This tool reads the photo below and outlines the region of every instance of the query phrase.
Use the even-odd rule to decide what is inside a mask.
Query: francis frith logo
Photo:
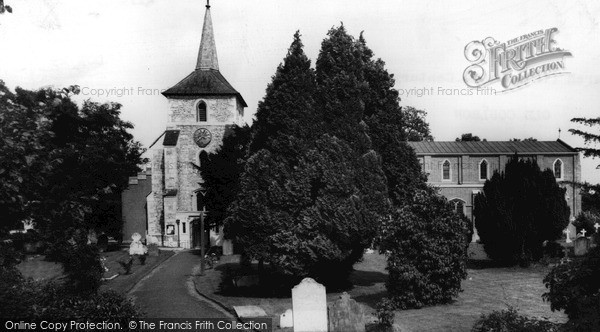
[[[568,51],[557,47],[554,36],[558,31],[557,27],[544,30],[538,30],[501,43],[490,37],[480,41],[472,41],[465,47],[464,54],[466,59],[471,63],[465,70],[463,74],[463,80],[469,87],[478,88],[484,86],[499,85],[499,91],[509,91],[526,85],[538,79],[554,75],[566,74],[564,58],[573,55]]]

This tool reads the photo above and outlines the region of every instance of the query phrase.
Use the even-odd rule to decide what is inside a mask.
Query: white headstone
[[[597,234],[598,232],[599,227],[600,229],[600,224],[596,222],[594,225],[594,227],[596,231]]]
[[[292,290],[293,322],[294,332],[328,332],[328,327],[326,293],[325,287],[314,280],[310,278],[304,278],[301,283],[295,286]]]
[[[581,232],[582,237],[585,237],[585,235],[587,231],[584,229],[582,229]]]
[[[279,324],[280,328],[294,327],[293,326],[293,313],[292,309],[287,309],[284,313],[280,315],[280,319]]]
[[[568,228],[564,230],[563,233],[566,234],[566,243],[570,243],[572,242],[569,236],[569,235],[571,232]]]

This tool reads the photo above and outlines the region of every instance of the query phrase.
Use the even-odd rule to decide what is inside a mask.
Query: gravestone
[[[265,311],[261,308],[257,306],[251,305],[247,305],[249,306],[233,306],[234,309],[238,317],[243,318],[247,318],[266,317],[267,315]]]
[[[223,255],[226,256],[233,255],[233,244],[232,240],[229,240],[227,239],[223,241],[223,246],[222,244],[223,250]]]
[[[279,325],[281,329],[282,328],[293,327],[293,313],[292,309],[287,309],[284,313],[280,315]]]
[[[328,332],[327,312],[326,293],[325,287],[311,278],[306,278],[292,289],[293,321],[294,332]]]
[[[365,332],[365,320],[363,307],[354,300],[350,298],[350,295],[344,292],[339,299],[329,305],[329,332]]]
[[[582,256],[587,254],[589,250],[590,245],[590,241],[588,238],[584,237],[578,237],[574,242],[574,255],[577,256]]]

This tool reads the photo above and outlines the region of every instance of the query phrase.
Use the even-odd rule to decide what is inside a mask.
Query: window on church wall
[[[196,116],[196,121],[199,122],[206,122],[207,120],[207,107],[206,103],[202,102],[200,102],[197,107]]]
[[[465,208],[465,203],[463,200],[459,199],[453,199],[449,202],[452,204],[453,210],[456,213],[463,216],[465,215],[464,206]]]
[[[556,159],[554,163],[553,168],[554,175],[556,179],[563,179],[563,164],[561,160],[560,159]]]
[[[447,160],[445,160],[442,165],[442,179],[443,181],[447,181],[451,180],[451,165],[449,161]]]
[[[488,178],[488,164],[487,160],[483,159],[480,163],[479,166],[479,180],[487,180]]]

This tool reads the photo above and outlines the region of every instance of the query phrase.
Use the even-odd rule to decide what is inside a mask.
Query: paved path
[[[193,282],[193,273],[195,265],[199,264],[199,256],[195,255],[188,251],[182,251],[169,258],[133,288],[130,294],[134,299],[135,303],[144,311],[147,318],[228,318],[228,316],[205,300],[196,292]]]

